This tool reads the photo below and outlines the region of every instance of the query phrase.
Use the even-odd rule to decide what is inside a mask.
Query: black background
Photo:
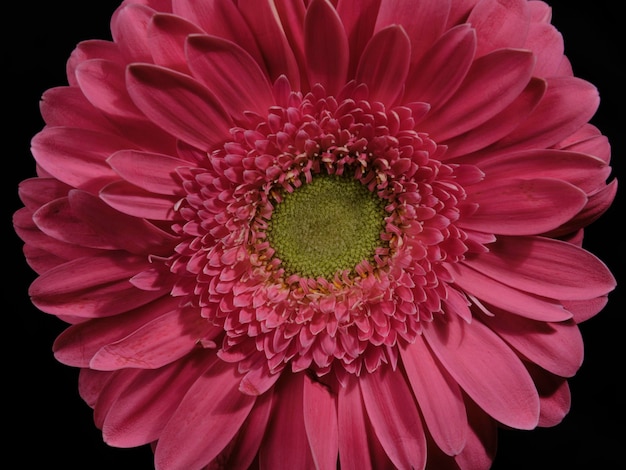
[[[19,181],[34,176],[34,164],[29,151],[29,141],[43,126],[38,107],[39,96],[48,88],[66,84],[65,63],[76,43],[86,39],[110,39],[109,18],[119,2],[111,0],[59,0],[55,1],[11,2],[3,3],[3,107],[3,156],[5,177],[2,228],[5,237],[3,315],[6,322],[2,327],[3,362],[3,458],[10,468],[121,469],[147,470],[152,468],[152,453],[147,447],[136,449],[119,449],[107,447],[93,424],[91,411],[77,395],[77,370],[57,363],[52,356],[51,344],[64,327],[60,321],[35,309],[29,301],[26,289],[35,276],[25,263],[21,251],[22,243],[12,231],[11,216],[21,205],[16,193]],[[605,261],[618,280],[618,288],[611,294],[609,306],[596,317],[581,325],[586,348],[584,365],[570,383],[573,398],[571,413],[555,428],[528,431],[502,431],[493,470],[542,469],[622,469],[625,433],[623,377],[625,353],[624,289],[626,256],[621,226],[626,211],[623,188],[609,212],[588,228],[584,246]],[[625,58],[624,25],[617,1],[609,0],[581,1],[555,0],[550,2],[553,8],[553,24],[564,34],[566,51],[576,75],[593,83],[600,90],[601,106],[593,121],[610,139],[613,151],[613,175],[624,182],[625,141],[624,94],[626,79],[623,68]]]

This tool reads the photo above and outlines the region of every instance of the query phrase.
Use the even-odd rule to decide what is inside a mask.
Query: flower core
[[[347,176],[324,175],[315,177],[311,183],[302,186],[291,193],[287,193],[274,210],[271,220],[268,238],[287,273],[316,278],[320,276],[329,279],[338,271],[351,270],[360,262],[366,259],[373,261],[375,249],[381,245],[380,233],[384,226],[385,211],[381,200],[358,181]]]

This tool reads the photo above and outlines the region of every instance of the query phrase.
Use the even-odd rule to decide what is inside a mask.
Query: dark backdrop
[[[8,180],[3,186],[5,197],[2,230],[7,241],[4,262],[4,314],[9,324],[2,329],[3,361],[6,372],[3,376],[4,416],[4,454],[11,468],[116,469],[148,470],[153,467],[150,449],[115,449],[105,445],[93,424],[91,411],[77,395],[77,370],[58,364],[52,356],[51,344],[65,326],[59,320],[36,310],[29,302],[26,289],[35,277],[23,260],[20,240],[14,235],[10,217],[20,206],[16,188],[20,181],[34,175],[34,165],[29,152],[29,140],[43,125],[39,115],[38,100],[45,89],[65,84],[65,62],[78,41],[97,38],[110,39],[109,18],[118,2],[114,0],[61,0],[57,1],[11,2],[3,5],[3,108],[3,154]],[[494,470],[543,469],[613,469],[623,463],[624,423],[622,378],[624,371],[624,285],[613,293],[607,309],[581,327],[586,346],[585,363],[570,384],[573,397],[571,412],[558,427],[547,429],[502,432]],[[582,1],[553,0],[553,22],[565,37],[565,46],[576,75],[598,86],[602,100],[600,108],[593,121],[612,142],[614,175],[624,180],[625,141],[624,96],[624,27],[617,1],[609,0]],[[625,214],[624,194],[622,190],[609,212],[587,230],[585,246],[605,261],[621,283],[626,282],[624,268],[626,259],[620,226]]]

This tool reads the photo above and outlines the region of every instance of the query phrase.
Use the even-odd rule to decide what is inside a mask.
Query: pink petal
[[[411,43],[411,64],[416,64],[422,56],[444,32],[450,8],[450,0],[425,0],[418,2],[411,0],[388,0],[381,3],[375,28],[376,32],[392,24],[397,24],[403,27],[409,36]]]
[[[107,372],[95,371],[88,369],[80,369],[78,380],[79,396],[92,408],[94,407],[102,389],[114,373]]]
[[[253,407],[256,398],[237,391],[240,379],[236,371],[236,366],[217,359],[199,379],[191,386],[162,432],[155,450],[155,470],[178,468],[189,470],[201,470],[219,454],[237,433]]]
[[[41,115],[48,126],[53,127],[61,127],[78,128],[107,133],[115,133],[115,129],[111,124],[86,98],[78,86],[74,87],[58,87],[49,89],[44,92],[40,104]]]
[[[251,111],[265,116],[273,102],[273,96],[272,89],[265,74],[250,55],[235,43],[215,37],[194,35],[189,37],[186,50],[189,66],[195,77],[201,82],[224,103],[227,112],[236,119],[244,118],[244,111]]]
[[[478,204],[478,209],[469,217],[459,220],[459,227],[503,235],[532,235],[544,233],[558,227],[572,218],[585,206],[587,199],[585,192],[569,183],[557,179],[547,178],[525,179],[509,179],[491,178],[488,173],[484,181],[468,187],[468,202]]]
[[[57,179],[71,186],[90,192],[96,192],[107,183],[117,179],[114,171],[107,165],[106,160],[112,153],[125,148],[134,148],[133,144],[115,135],[101,133],[84,129],[54,127],[45,129],[34,137],[31,144],[33,154],[37,162],[49,173]]]
[[[147,34],[152,57],[154,64],[185,73],[189,72],[186,60],[185,49],[185,45],[187,37],[192,34],[199,34],[203,33],[202,29],[198,26],[179,16],[160,13],[153,16],[148,26]]]
[[[513,49],[499,49],[474,61],[466,77],[458,90],[445,104],[432,111],[420,124],[420,128],[430,133],[433,139],[440,142],[462,134],[485,122],[507,108],[527,86],[531,78],[534,62],[532,54],[528,51]]]
[[[526,0],[483,0],[478,2],[468,17],[467,22],[475,28],[479,39],[478,43],[477,56],[479,57],[501,48],[522,48],[527,38],[530,20],[530,13],[528,9]]]
[[[55,358],[64,364],[76,367],[88,367],[92,358],[100,349],[108,344],[113,343],[127,336],[155,318],[173,310],[178,307],[179,299],[169,296],[164,296],[135,310],[126,312],[123,317],[117,316],[100,318],[70,326],[59,335],[54,342],[53,349]]]
[[[122,64],[126,62],[120,51],[119,45],[111,41],[96,39],[92,40],[81,41],[72,52],[66,66],[67,77],[70,85],[74,87],[78,85],[75,75],[76,68],[82,63],[88,60],[95,59],[103,59]]]
[[[113,446],[127,448],[147,444],[157,440],[167,423],[178,407],[185,394],[192,385],[207,368],[206,353],[187,357],[183,360],[167,365],[157,370],[143,370],[139,371],[119,389],[117,397],[112,403],[104,418],[102,426],[103,437],[106,443]]]
[[[410,40],[406,33],[400,26],[391,25],[376,33],[368,43],[359,61],[356,74],[356,80],[369,86],[369,99],[380,101],[389,106],[393,104],[395,100],[403,90],[404,83],[408,74],[411,48]],[[392,55],[388,51],[393,51]]]
[[[303,402],[304,423],[315,466],[319,469],[336,470],[338,458],[338,433],[336,396],[329,391],[324,385],[312,380],[308,376],[304,379]]]
[[[184,195],[181,182],[175,171],[180,167],[189,167],[189,162],[165,155],[131,150],[126,150],[115,153],[107,160],[109,164],[124,180],[138,187],[150,192],[163,195]]]
[[[363,431],[369,426],[365,413],[360,390],[355,381],[345,387],[340,388],[338,396],[338,431],[339,453],[340,465],[342,470],[366,470],[373,469],[372,461],[370,457],[370,452],[368,446],[367,433]]]
[[[462,450],[465,444],[467,424],[465,407],[459,386],[439,364],[436,360],[420,335],[418,335],[414,343],[400,348],[400,352],[403,365],[429,432],[439,448],[448,455],[456,455]]]
[[[122,53],[126,58],[126,62],[144,62],[148,63],[152,61],[147,33],[148,25],[152,17],[156,12],[151,8],[144,5],[134,4],[128,4],[116,10],[111,21],[111,29],[112,37]]]
[[[569,136],[588,122],[595,113],[599,103],[599,96],[596,88],[586,81],[572,77],[555,77],[547,79],[548,88],[543,99],[527,119],[509,135],[494,145],[490,153],[499,154],[534,148],[547,148]]]
[[[520,429],[533,429],[537,424],[539,413],[539,398],[533,383],[526,369],[515,353],[492,331],[478,321],[474,321],[469,325],[454,315],[447,315],[424,325],[423,334],[430,347],[445,368],[471,398],[488,414],[505,425]]]
[[[136,368],[155,369],[175,361],[190,352],[198,343],[200,339],[206,339],[209,335],[215,337],[210,333],[213,329],[206,319],[202,318],[197,310],[189,308],[187,309],[176,309],[162,315],[148,322],[127,336],[114,342],[107,344],[94,355],[89,365],[92,369],[103,370],[115,370],[125,368]]]
[[[491,468],[496,452],[498,440],[498,428],[495,421],[470,400],[466,400],[466,407],[470,424],[467,435],[467,441],[466,445],[461,453],[455,457],[455,461],[461,469],[487,469]]]
[[[52,201],[66,196],[69,189],[71,188],[55,179],[51,178],[32,177],[20,182],[18,186],[18,192],[20,199],[29,210],[35,211],[45,204]]]
[[[270,78],[272,82],[282,75],[286,76],[294,89],[300,88],[300,73],[294,53],[290,46],[279,18],[271,0],[239,0],[238,5],[240,11],[244,17],[257,40],[268,69]]]
[[[130,96],[138,107],[156,124],[174,136],[202,150],[208,150],[228,138],[230,128],[232,124],[229,117],[219,101],[201,84],[190,77],[158,66],[143,64],[133,64],[128,67],[127,76],[127,86]]]
[[[410,102],[424,102],[429,103],[436,108],[448,99],[458,89],[470,68],[474,57],[476,46],[476,33],[469,25],[461,25],[447,31],[426,53],[417,66],[411,68],[406,81],[406,92],[403,100]]]
[[[359,381],[366,409],[376,435],[390,459],[397,468],[405,468],[424,469],[426,464],[426,439],[420,415],[414,398],[402,374],[388,368],[380,368],[375,372],[362,375]]]
[[[37,278],[30,286],[29,293],[34,304],[43,311],[56,315],[74,315],[86,318],[109,316],[132,310],[161,296],[162,292],[150,292],[138,290],[127,280],[138,272],[149,267],[147,260],[125,254],[112,253],[107,255],[73,260],[49,271]]]
[[[546,427],[554,426],[560,423],[570,411],[571,405],[571,397],[570,390],[567,379],[551,374],[547,372],[539,367],[532,364],[527,365],[539,392],[541,409],[539,421],[539,426]]]
[[[471,259],[466,259],[464,263],[476,270],[511,287],[540,296],[565,300],[580,300],[598,297],[609,293],[615,286],[615,280],[609,270],[597,257],[581,248],[562,241],[538,237],[500,237],[496,243],[490,245],[490,251]]]
[[[563,301],[562,303],[565,308],[572,313],[574,321],[577,323],[581,323],[591,318],[601,311],[605,307],[608,302],[608,296],[604,295],[594,299],[575,301]]]
[[[112,207],[125,214],[136,217],[146,219],[168,221],[174,220],[181,217],[173,208],[180,197],[176,196],[158,195],[144,190],[124,181],[118,181],[105,186],[100,193],[102,200]]]
[[[487,276],[480,271],[473,269],[465,263],[458,263],[448,267],[454,276],[454,282],[461,290],[478,298],[483,301],[502,309],[524,317],[541,321],[562,321],[571,318],[571,314],[562,307],[560,303],[551,299],[530,294],[510,287],[498,280]]]
[[[481,316],[482,321],[486,324],[526,359],[561,377],[572,377],[579,369],[583,360],[583,343],[581,334],[573,320],[565,322],[553,323],[540,322],[524,318],[502,311],[493,309],[494,316]]]
[[[349,52],[348,39],[342,23],[334,7],[326,0],[313,0],[307,10],[304,24],[305,30],[305,48],[308,78],[311,85],[320,83],[329,95],[336,95],[346,83],[349,63]]]
[[[546,23],[530,23],[529,34],[524,47],[535,52],[536,61],[535,70],[535,76],[546,77],[555,76],[558,72],[559,66],[563,58],[564,48],[563,38],[561,34],[553,25]]]
[[[338,0],[336,9],[344,25],[349,40],[350,58],[349,76],[354,76],[358,62],[365,48],[367,43],[374,34],[374,29],[381,2],[381,0]]]
[[[267,429],[263,444],[259,451],[259,463],[261,469],[274,469],[278,468],[295,469],[313,468],[314,464],[304,422],[303,413],[304,373],[297,374],[285,374],[274,389],[276,402],[280,405],[274,408],[270,422]]]

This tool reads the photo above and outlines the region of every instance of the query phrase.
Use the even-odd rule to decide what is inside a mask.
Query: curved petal
[[[338,0],[336,9],[343,23],[348,37],[350,54],[349,77],[353,77],[355,73],[358,62],[367,43],[374,34],[374,29],[381,2],[381,0]]]
[[[170,221],[179,218],[179,214],[176,213],[175,206],[180,197],[155,194],[144,190],[124,181],[118,181],[108,185],[101,190],[100,196],[107,204],[121,212],[141,219],[162,220]]]
[[[457,226],[490,233],[508,235],[534,235],[547,232],[558,227],[575,216],[587,204],[587,197],[584,191],[569,183],[557,179],[547,178],[523,179],[500,179],[486,177],[482,182],[468,187],[468,202],[477,204],[478,208],[471,216],[460,219]]]
[[[57,199],[65,197],[71,188],[68,186],[53,178],[32,177],[20,182],[18,186],[18,194],[23,204],[30,210],[34,212],[42,206]]]
[[[151,62],[152,60],[147,32],[148,25],[152,17],[157,12],[148,6],[133,3],[124,5],[119,8],[115,11],[111,21],[111,31],[113,39],[128,62]]]
[[[467,417],[462,395],[459,386],[439,364],[426,345],[422,337],[418,335],[414,343],[400,348],[402,363],[423,416],[429,432],[439,448],[448,455],[456,455],[462,450],[465,444],[467,425]]]
[[[83,62],[92,59],[103,59],[122,64],[126,62],[117,44],[111,41],[96,39],[81,41],[72,52],[66,64],[66,72],[69,84],[73,87],[78,85],[75,74],[76,68]]]
[[[454,315],[447,315],[424,325],[423,334],[430,347],[445,368],[471,398],[488,414],[505,425],[520,429],[533,429],[537,425],[539,414],[539,399],[537,391],[525,367],[515,353],[492,331],[478,321],[474,321],[469,325]]]
[[[466,259],[464,263],[476,270],[511,287],[540,296],[565,300],[579,300],[595,298],[608,293],[615,288],[615,280],[609,270],[597,257],[583,249],[562,241],[539,237],[502,237],[490,246],[490,251],[470,259]]]
[[[309,83],[313,85],[319,82],[330,95],[336,95],[346,83],[349,63],[349,52],[348,39],[342,23],[334,7],[326,0],[313,0],[307,10],[304,23],[305,37],[304,42]]]
[[[42,117],[49,127],[58,127],[77,128],[95,131],[108,134],[116,132],[114,128],[101,112],[95,108],[86,98],[78,86],[69,87],[57,87],[46,90],[43,94],[40,104],[40,109]]]
[[[479,37],[477,52],[478,57],[482,56],[500,48],[521,48],[524,44],[528,35],[530,20],[530,12],[527,5],[527,0],[479,0],[466,21],[476,28]]]
[[[182,468],[189,470],[201,470],[220,453],[237,433],[253,407],[256,397],[240,393],[238,389],[240,379],[236,367],[217,358],[189,389],[171,418],[163,429],[155,450],[155,469]]]
[[[380,101],[390,107],[403,91],[405,81],[409,70],[411,46],[410,40],[406,33],[400,26],[391,25],[376,33],[368,43],[359,61],[356,73],[356,78],[359,83],[363,83],[368,86],[370,99]],[[388,51],[393,51],[392,55]]]
[[[534,75],[542,77],[548,77],[556,75],[563,58],[564,50],[564,44],[562,35],[553,25],[546,23],[534,22],[530,24],[529,35],[523,47],[535,51],[536,62]]]
[[[338,458],[338,433],[336,396],[329,391],[324,385],[305,376],[303,394],[303,404],[304,424],[316,469],[336,470]]]
[[[157,125],[174,136],[202,150],[209,150],[229,137],[229,130],[233,123],[219,101],[201,84],[188,76],[159,66],[144,64],[131,64],[127,70],[127,86],[130,96],[138,107]]]
[[[273,98],[272,89],[265,74],[250,55],[243,49],[234,43],[212,36],[193,35],[188,38],[186,51],[189,66],[194,76],[208,88],[215,96],[219,96],[227,112],[236,119],[244,118],[244,111],[251,111],[263,115],[267,114],[269,107],[273,105]]]
[[[338,436],[340,465],[342,470],[370,470],[374,469],[368,446],[367,437],[367,433],[363,431],[369,426],[366,417],[360,389],[355,381],[353,381],[345,387],[340,387],[338,395]]]
[[[425,468],[426,460],[426,439],[421,417],[413,396],[403,376],[399,371],[395,371],[385,367],[371,373],[364,374],[359,381],[366,410],[372,424],[375,433],[390,459],[397,468],[412,468],[417,470]]]
[[[177,15],[158,13],[153,16],[149,24],[147,33],[152,60],[154,64],[185,73],[189,72],[186,59],[185,50],[186,39],[189,35],[196,34],[202,34],[203,30],[198,26]]]

